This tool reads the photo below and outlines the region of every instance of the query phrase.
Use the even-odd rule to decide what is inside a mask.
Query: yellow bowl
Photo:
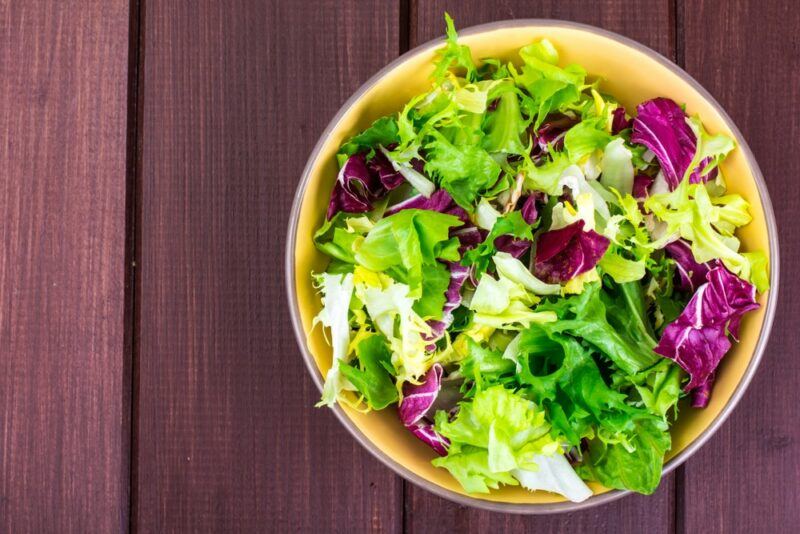
[[[578,63],[592,75],[603,79],[602,88],[632,111],[639,102],[662,95],[686,104],[687,113],[699,115],[710,133],[726,133],[737,141],[737,148],[722,165],[730,190],[743,195],[751,204],[752,222],[738,232],[745,250],[769,250],[772,289],[760,297],[760,309],[747,315],[741,326],[741,341],[725,358],[719,370],[710,404],[704,409],[684,408],[672,430],[673,447],[666,457],[665,474],[684,461],[708,439],[730,413],[750,381],[766,345],[776,305],[778,281],[778,244],[774,216],[762,175],[742,135],[716,101],[685,72],[655,51],[621,36],[586,25],[551,20],[516,20],[477,26],[460,32],[461,42],[470,46],[476,59],[491,56],[518,63],[517,49],[545,36],[556,44],[563,64]],[[337,174],[336,153],[341,143],[381,116],[397,112],[413,96],[429,89],[433,57],[443,41],[435,40],[406,53],[371,78],[342,107],[322,135],[308,161],[296,194],[288,230],[286,269],[288,297],[296,335],[313,380],[321,388],[324,374],[331,364],[331,351],[319,329],[311,330],[312,319],[320,309],[320,302],[311,283],[310,273],[323,270],[327,259],[312,246],[313,231],[323,222],[330,193]],[[467,495],[447,471],[430,465],[435,453],[402,427],[394,409],[364,414],[340,405],[333,410],[342,423],[367,450],[403,477],[439,495],[463,504],[501,511],[544,513],[573,510],[607,502],[628,493],[590,483],[595,495],[578,505],[551,493],[527,491],[518,487],[505,487],[486,495]]]

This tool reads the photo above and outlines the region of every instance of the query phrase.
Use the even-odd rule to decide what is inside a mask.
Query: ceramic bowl
[[[767,250],[770,256],[772,289],[760,297],[760,309],[747,315],[741,326],[741,341],[722,361],[709,405],[704,409],[683,408],[672,430],[673,447],[666,457],[665,475],[683,462],[703,445],[731,413],[752,378],[766,346],[775,309],[778,284],[778,249],[776,225],[767,189],[755,159],[738,129],[714,98],[683,70],[651,49],[614,33],[575,23],[547,20],[514,20],[473,27],[459,32],[461,42],[470,46],[475,58],[494,57],[518,62],[517,49],[545,36],[558,47],[562,65],[576,63],[584,67],[590,75],[603,78],[602,88],[630,110],[644,100],[663,95],[685,105],[688,114],[699,114],[709,133],[724,133],[734,138],[738,146],[722,165],[730,191],[742,194],[751,204],[752,222],[738,232],[745,250]],[[321,307],[309,273],[323,271],[327,260],[312,244],[313,231],[322,223],[337,170],[335,153],[343,141],[371,124],[378,117],[399,111],[411,97],[429,88],[435,50],[444,43],[440,38],[411,50],[374,75],[344,104],[323,133],[310,156],[298,186],[291,213],[286,252],[286,276],[290,311],[301,352],[313,379],[321,390],[324,375],[331,364],[331,350],[319,328],[311,330],[312,319]],[[395,472],[419,486],[458,503],[498,511],[545,513],[576,510],[608,502],[629,493],[590,483],[594,495],[578,505],[548,492],[529,492],[519,487],[505,487],[486,495],[467,495],[446,470],[432,467],[433,451],[404,429],[393,408],[364,414],[338,403],[332,412],[364,447]]]

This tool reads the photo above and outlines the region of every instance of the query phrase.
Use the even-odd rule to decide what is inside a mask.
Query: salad
[[[505,484],[558,493],[575,502],[593,494],[584,481],[650,494],[659,486],[665,454],[671,449],[670,426],[682,410],[701,409],[709,403],[718,364],[736,341],[742,315],[758,307],[757,293],[769,289],[767,257],[763,251],[742,251],[735,231],[751,221],[746,199],[728,192],[720,163],[735,147],[731,138],[706,132],[701,121],[668,98],[655,98],[626,110],[578,65],[561,66],[556,45],[543,38],[522,48],[517,62],[473,58],[469,48],[458,43],[452,19],[446,15],[447,39],[436,60],[429,91],[414,97],[399,113],[381,118],[343,144],[338,152],[339,170],[324,222],[314,235],[315,246],[331,259],[325,272],[312,274],[324,305],[314,322],[323,325],[334,355],[319,405],[345,403],[359,410],[396,410],[401,423],[435,452],[434,466],[448,470],[468,493],[486,493]]]

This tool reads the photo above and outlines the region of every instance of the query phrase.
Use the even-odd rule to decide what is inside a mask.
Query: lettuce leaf
[[[354,279],[353,274],[334,274],[322,273],[315,278],[321,293],[323,308],[314,319],[313,324],[321,324],[330,329],[333,354],[331,367],[326,374],[322,398],[317,406],[325,405],[332,406],[336,401],[341,391],[349,385],[345,377],[340,374],[340,363],[349,361],[350,330],[348,312],[354,288]]]
[[[451,422],[444,411],[437,412],[435,427],[439,433],[449,439],[452,445],[446,457],[435,459],[432,465],[447,468],[468,492],[488,493],[489,488],[496,488],[499,481],[511,485],[518,484],[509,472],[515,469],[537,469],[535,455],[553,455],[561,452],[559,443],[550,436],[550,428],[545,419],[544,411],[521,396],[500,386],[495,386],[477,393],[471,402],[462,402],[455,418]]]
[[[589,440],[589,448],[577,470],[580,477],[596,480],[610,488],[633,490],[645,494],[652,494],[660,483],[664,456],[671,446],[671,438],[665,423],[648,419],[640,420],[630,442],[626,444],[607,443],[600,439]]]
[[[391,361],[399,384],[417,379],[425,374],[434,361],[434,355],[429,353],[427,349],[428,342],[423,338],[432,336],[432,329],[413,309],[414,299],[409,296],[410,289],[407,285],[396,282],[392,279],[369,271],[361,267],[357,267],[354,274],[356,296],[364,306],[376,330],[386,338],[392,354]]]
[[[538,305],[538,311],[554,311],[560,320],[546,326],[549,332],[561,332],[585,340],[615,364],[619,369],[628,374],[635,374],[655,364],[660,357],[652,351],[656,341],[649,334],[646,318],[636,295],[638,284],[634,282],[629,284],[621,284],[622,289],[620,296],[602,298],[603,293],[599,283],[587,284],[584,292],[578,295]]]
[[[525,220],[520,212],[516,211],[512,211],[496,220],[491,230],[482,243],[465,253],[462,263],[467,266],[474,266],[476,275],[484,272],[488,268],[490,260],[497,253],[497,241],[500,236],[512,236],[516,238],[531,241],[533,240],[532,228]]]
[[[605,253],[609,245],[609,239],[591,230],[583,231],[584,221],[577,221],[563,228],[542,233],[538,238],[535,260],[535,274],[546,282],[553,283],[565,282],[594,268]]]
[[[444,298],[438,296],[438,289],[443,294],[447,286],[447,278],[444,267],[435,260],[439,259],[454,261],[460,260],[457,239],[449,238],[450,229],[463,224],[457,217],[428,210],[407,209],[382,219],[370,230],[356,251],[355,258],[357,263],[373,271],[386,272],[399,281],[408,285],[411,297],[416,299],[426,295],[440,299],[436,307],[440,313]],[[435,281],[427,284],[428,290],[426,294],[423,273],[429,268]]]
[[[387,116],[378,119],[368,128],[362,132],[352,137],[344,144],[340,147],[339,154],[350,156],[360,152],[366,152],[373,151],[378,145],[387,146],[399,142],[399,138],[397,122],[393,117]]]
[[[727,353],[731,346],[728,334],[737,339],[739,322],[744,314],[759,307],[755,299],[756,290],[754,286],[735,276],[721,265],[710,270],[707,275],[707,283],[700,286],[680,316],[666,327],[658,344],[654,350],[659,354],[675,361],[690,374],[690,380],[685,389],[688,391],[702,386],[711,379],[722,357]]]
[[[450,193],[454,200],[463,208],[472,211],[479,195],[494,185],[500,176],[501,168],[497,161],[491,157],[487,151],[477,144],[454,144],[438,131],[432,130],[430,134],[430,140],[425,146],[427,153],[427,162],[425,166],[425,170],[438,178],[439,185]]]
[[[419,384],[403,383],[403,398],[398,407],[398,414],[405,427],[422,441],[430,446],[438,454],[442,456],[446,455],[450,444],[448,440],[439,434],[434,427],[425,417],[426,413],[431,409],[441,389],[441,381],[443,373],[442,365],[434,364]]]
[[[379,410],[397,401],[398,393],[390,373],[391,365],[391,354],[387,347],[387,340],[381,335],[373,334],[362,340],[356,347],[357,367],[349,365],[344,360],[340,360],[339,371],[366,399],[368,407],[375,410]]]
[[[453,69],[459,69],[465,79],[472,80],[477,79],[477,69],[473,60],[471,52],[468,46],[458,44],[458,37],[453,20],[449,14],[445,12],[446,30],[447,37],[445,47],[436,51],[439,58],[436,63],[433,78],[437,80],[443,80],[447,71]]]

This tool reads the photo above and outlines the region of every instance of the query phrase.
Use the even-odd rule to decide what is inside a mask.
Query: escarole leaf
[[[667,224],[666,236],[677,235],[690,243],[692,254],[696,262],[701,264],[716,259],[720,259],[731,272],[747,280],[751,277],[751,267],[750,260],[739,252],[739,241],[733,235],[733,230],[751,221],[748,204],[740,195],[730,194],[720,197],[711,197],[705,184],[690,184],[684,182],[673,192],[653,195],[644,202],[644,207]]]
[[[353,295],[354,283],[353,275],[349,273],[345,275],[322,273],[315,278],[321,293],[323,308],[314,319],[314,325],[319,323],[330,329],[331,341],[333,352],[332,364],[326,375],[322,398],[317,406],[323,405],[332,406],[336,401],[341,391],[348,386],[347,380],[340,372],[340,363],[348,360],[348,346],[350,342],[350,329],[348,315],[351,299]]]
[[[433,362],[433,355],[428,353],[426,337],[432,334],[431,328],[413,309],[414,299],[409,296],[409,286],[397,282],[386,276],[379,275],[358,267],[355,272],[355,294],[364,306],[377,331],[387,339],[391,354],[391,362],[399,383],[415,380],[425,374]]]
[[[449,14],[445,13],[446,29],[447,38],[445,47],[437,51],[438,59],[433,75],[435,79],[439,80],[443,79],[447,71],[451,69],[457,69],[467,80],[475,80],[477,77],[477,70],[472,57],[471,51],[468,46],[458,44],[458,36],[452,19]]]
[[[534,322],[544,322],[553,321],[557,318],[553,312],[542,313],[531,309],[540,299],[531,293],[521,284],[500,274],[497,280],[487,273],[483,273],[470,303],[469,308],[474,311],[473,322],[481,325],[512,330],[523,328]]]
[[[607,144],[604,149],[603,160],[602,159],[603,168],[600,180],[601,184],[608,188],[613,188],[623,195],[633,193],[634,171],[632,161],[632,152],[626,147],[623,138],[617,138]]]
[[[521,140],[521,134],[525,131],[526,121],[521,115],[517,93],[507,90],[499,96],[496,109],[488,115],[485,128],[486,134],[483,143],[484,148],[489,152],[493,153],[522,154],[525,148]]]
[[[518,72],[513,64],[509,64],[509,70],[516,84],[524,88],[532,99],[531,106],[536,115],[534,122],[534,128],[538,128],[550,113],[566,108],[577,103],[580,99],[586,73],[584,69],[577,65],[570,65],[564,68],[558,66],[559,58],[557,50],[549,40],[543,39],[522,48],[519,53],[524,63]]]

